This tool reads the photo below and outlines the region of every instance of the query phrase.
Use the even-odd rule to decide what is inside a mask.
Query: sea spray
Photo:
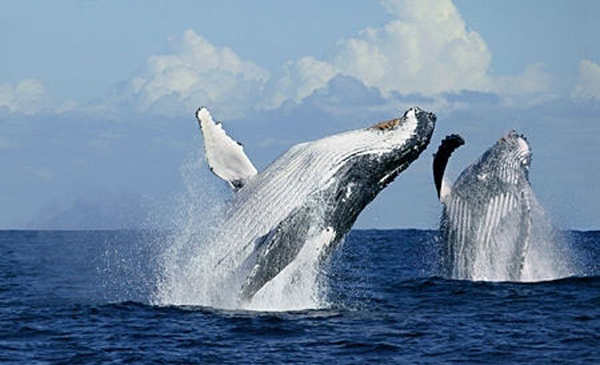
[[[211,305],[218,306],[211,294],[209,265],[210,257],[210,252],[209,238],[214,235],[214,228],[220,219],[226,198],[225,192],[212,182],[206,168],[202,153],[196,153],[184,162],[180,170],[185,190],[179,194],[170,226],[172,227],[170,234],[163,238],[161,258],[161,276],[158,283],[155,298],[156,304],[165,305]]]
[[[477,281],[515,281],[532,282],[553,280],[575,275],[577,271],[571,258],[572,254],[563,237],[554,228],[546,213],[536,199],[531,189],[528,185],[525,189],[529,207],[526,218],[518,215],[507,215],[503,217],[497,227],[482,238],[477,226],[469,226],[462,232],[471,239],[447,240],[441,238],[440,243],[444,245],[455,244],[451,251],[456,254],[450,256],[441,255],[442,268],[451,267],[450,278],[461,280],[465,279]],[[499,203],[490,205],[498,211],[503,204],[503,200],[499,199]],[[521,219],[527,219],[531,222],[526,225],[527,232],[523,232],[523,227]],[[519,270],[521,275],[515,276],[514,270]],[[462,214],[466,216],[473,216],[474,212]],[[468,210],[468,206],[463,206],[462,210]]]
[[[554,226],[551,219],[538,202],[534,195],[531,200],[532,204],[532,227],[530,239],[530,246],[526,257],[523,269],[522,281],[531,282],[553,280],[576,275],[584,275],[584,274],[573,259],[576,256],[571,247],[567,244],[566,239]]]
[[[251,301],[241,301],[239,297],[240,291],[240,284],[245,278],[244,274],[246,255],[238,251],[239,245],[231,240],[235,235],[227,233],[228,227],[224,226],[228,194],[208,172],[203,156],[197,154],[187,159],[180,169],[185,188],[178,198],[178,209],[172,219],[172,232],[164,238],[161,259],[161,274],[153,302],[158,305],[197,305],[228,309],[266,310],[273,311],[323,308],[326,304],[326,287],[318,273],[320,258],[319,248],[325,246],[333,239],[334,233],[331,229],[313,235],[312,240],[304,246],[294,261],[259,291]]]

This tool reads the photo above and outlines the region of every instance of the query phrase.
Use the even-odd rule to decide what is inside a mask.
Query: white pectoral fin
[[[257,170],[244,152],[241,144],[228,136],[220,123],[215,123],[209,112],[204,106],[197,110],[196,114],[204,139],[206,157],[210,168],[213,173],[224,180],[228,182],[233,189],[237,189],[243,186],[245,180],[257,174]]]

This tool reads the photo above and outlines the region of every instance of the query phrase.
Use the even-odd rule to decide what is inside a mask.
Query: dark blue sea
[[[145,231],[0,231],[0,363],[271,363],[438,363],[461,362],[488,363],[600,363],[600,232],[564,232],[564,240],[579,274],[573,277],[539,283],[492,283],[448,280],[438,277],[439,250],[435,231],[408,230],[352,231],[323,274],[329,286],[329,308],[292,312],[265,312],[231,311],[195,306],[152,306],[160,268],[157,258],[161,233]]]

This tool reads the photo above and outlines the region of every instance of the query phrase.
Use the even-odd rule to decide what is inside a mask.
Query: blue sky
[[[247,154],[262,168],[294,143],[372,124],[402,112],[407,106],[418,105],[438,113],[439,123],[430,149],[369,206],[357,223],[358,228],[435,227],[441,210],[431,180],[431,155],[445,134],[458,131],[468,142],[450,162],[449,173],[454,177],[505,132],[514,128],[528,136],[533,148],[532,185],[539,199],[559,228],[600,229],[600,162],[600,24],[595,17],[600,7],[597,1],[415,1],[409,0],[355,1],[350,8],[345,1],[262,2],[222,1],[89,1],[9,1],[0,3],[0,165],[0,228],[110,228],[166,225],[193,182],[198,200],[203,189],[227,198],[228,190],[201,165],[201,140],[192,114],[197,106],[206,105],[246,147]]]

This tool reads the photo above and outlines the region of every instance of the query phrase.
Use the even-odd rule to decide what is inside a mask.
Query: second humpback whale
[[[522,280],[523,270],[530,243],[532,224],[532,206],[535,200],[529,181],[529,170],[531,162],[531,149],[525,137],[512,131],[501,138],[474,163],[464,170],[450,188],[443,179],[444,171],[449,158],[454,150],[465,143],[459,135],[450,135],[443,140],[434,158],[433,166],[434,178],[439,198],[444,207],[440,229],[442,240],[442,264],[445,275],[455,279],[484,280],[506,280],[517,281]]]
[[[219,293],[234,292],[238,302],[249,302],[268,283],[279,275],[306,249],[316,253],[320,262],[327,257],[348,232],[362,210],[375,198],[377,194],[416,159],[429,143],[436,119],[434,114],[415,108],[406,111],[403,116],[362,129],[346,132],[310,142],[295,145],[259,173],[245,154],[241,145],[228,136],[220,123],[215,123],[207,108],[200,108],[196,114],[204,138],[206,157],[212,171],[227,182],[235,190],[226,207],[223,217],[210,241],[217,249],[212,270],[219,271],[218,282],[213,283]]]

